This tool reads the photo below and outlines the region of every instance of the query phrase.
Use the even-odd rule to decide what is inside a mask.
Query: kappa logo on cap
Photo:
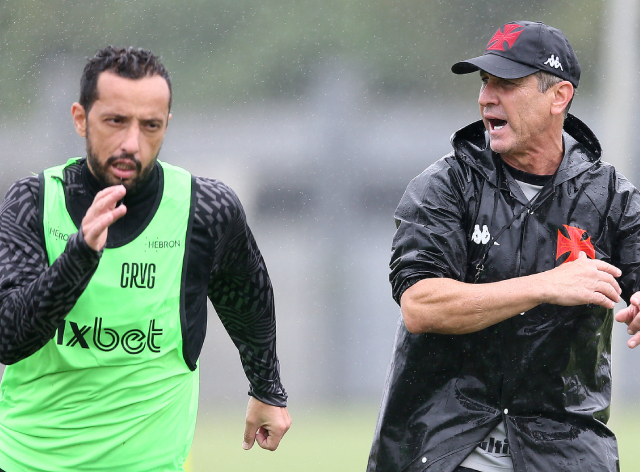
[[[515,24],[504,24],[504,32],[498,29],[488,43],[486,50],[494,50],[505,51],[505,47],[504,43],[506,42],[508,46],[508,49],[512,48],[518,38],[525,28],[521,25]],[[513,31],[519,28],[521,28],[520,31]]]
[[[547,60],[544,64],[554,68],[557,69],[559,68],[560,70],[564,71],[562,65],[559,60],[559,56],[557,57],[556,57],[552,54]]]

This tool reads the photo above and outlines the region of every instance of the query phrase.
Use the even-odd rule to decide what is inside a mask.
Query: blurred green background
[[[594,0],[469,1],[465,0],[287,0],[193,0],[179,3],[160,0],[47,0],[3,0],[0,4],[0,102],[3,112],[29,106],[44,61],[48,56],[64,54],[73,57],[87,57],[106,44],[143,46],[161,54],[174,79],[177,108],[192,107],[230,106],[248,101],[300,98],[313,81],[314,69],[328,59],[341,57],[366,71],[367,87],[372,95],[381,99],[462,91],[453,83],[447,66],[453,57],[464,58],[478,54],[495,29],[507,21],[522,19],[547,22],[561,28],[571,40],[586,73],[581,88],[586,90],[594,87],[598,76],[589,73],[597,61],[606,2]]]
[[[236,351],[212,310],[201,361],[201,408],[188,471],[356,471],[365,469],[398,315],[387,280],[389,249],[394,230],[393,211],[409,180],[449,150],[448,136],[477,117],[478,77],[451,75],[451,63],[481,54],[489,38],[504,22],[522,20],[542,21],[563,30],[578,54],[583,75],[572,111],[594,129],[604,144],[604,159],[611,161],[636,185],[640,184],[638,162],[638,0],[368,0],[195,0],[180,2],[161,0],[0,0],[0,191],[4,194],[14,180],[84,153],[84,142],[75,135],[68,110],[78,95],[79,78],[86,58],[106,44],[142,46],[160,55],[173,77],[173,116],[160,158],[196,173],[223,180],[238,193],[270,271],[276,296],[279,353],[283,381],[289,393],[293,426],[277,452],[241,449],[247,386]],[[614,397],[611,426],[619,437],[623,470],[635,470],[633,457],[639,434],[637,353],[627,348],[624,328],[614,327]]]

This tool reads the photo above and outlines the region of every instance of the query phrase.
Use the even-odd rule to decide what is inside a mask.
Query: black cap
[[[500,78],[509,79],[521,78],[541,70],[571,82],[577,89],[580,77],[580,67],[575,53],[568,40],[560,30],[538,22],[518,21],[506,24],[495,32],[490,40],[483,55],[454,64],[450,69],[457,74],[465,74],[481,70]]]

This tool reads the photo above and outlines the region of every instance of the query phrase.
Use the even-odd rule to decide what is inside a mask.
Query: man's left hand
[[[628,328],[628,333],[633,336],[627,343],[629,347],[633,349],[640,344],[640,292],[637,292],[631,296],[630,303],[628,307],[619,311],[615,316],[616,321],[627,324]]]
[[[273,451],[277,448],[283,436],[288,430],[291,424],[291,419],[286,407],[279,407],[266,404],[253,397],[250,397],[247,408],[244,438],[242,448],[248,451],[256,440],[261,448]]]

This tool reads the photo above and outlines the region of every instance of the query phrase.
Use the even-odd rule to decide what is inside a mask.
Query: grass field
[[[243,472],[247,471],[278,472],[356,472],[365,470],[369,450],[377,416],[377,405],[326,407],[315,406],[299,409],[290,406],[293,425],[276,452],[264,451],[256,445],[248,452],[241,448],[244,424],[244,413],[242,405],[227,408],[223,411],[202,412],[199,418],[191,454],[185,468],[187,472]],[[640,442],[640,411],[636,405],[622,405],[614,403],[610,426],[618,436],[622,472],[637,470],[637,446]]]
[[[244,451],[241,446],[244,428],[244,410],[241,406],[229,408],[224,412],[208,412],[199,416],[191,454],[185,468],[187,472],[240,472],[249,471],[272,472],[342,472],[365,471],[366,464],[377,417],[377,405],[334,407],[322,407],[314,406],[298,410],[294,407],[289,408],[293,421],[292,427],[284,438],[277,451],[273,452],[262,450],[256,443],[250,451]]]

